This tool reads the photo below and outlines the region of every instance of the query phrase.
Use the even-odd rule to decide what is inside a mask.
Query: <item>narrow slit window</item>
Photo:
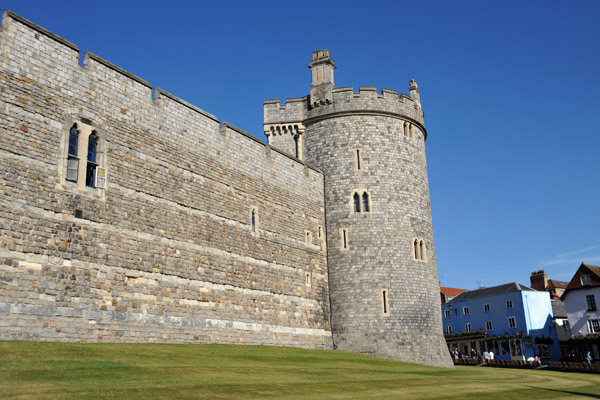
[[[425,259],[425,245],[424,240],[420,240],[419,245],[420,254],[420,258],[423,262]]]
[[[414,257],[417,261],[419,259],[418,248],[418,241],[416,238],[413,243]]]
[[[341,237],[342,241],[342,249],[348,249],[348,242],[347,231],[346,229],[342,229],[341,233],[342,233]]]
[[[294,135],[293,137],[295,142],[295,156],[296,158],[300,158],[299,145],[299,137],[298,135]]]
[[[360,149],[356,149],[355,151],[356,163],[356,168],[357,170],[361,170],[362,167],[361,162],[361,151]]]
[[[388,293],[387,289],[382,289],[381,294],[382,292],[382,310],[384,315],[388,315],[389,314],[388,297]]]
[[[256,211],[253,209],[251,213],[251,228],[253,233],[257,232],[256,231]]]
[[[360,212],[360,197],[358,193],[354,193],[353,199],[354,207],[354,212]]]
[[[363,211],[365,212],[369,212],[369,200],[368,195],[365,191],[362,196],[363,206]]]

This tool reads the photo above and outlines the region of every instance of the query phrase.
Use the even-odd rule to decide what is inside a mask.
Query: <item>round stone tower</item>
[[[301,99],[290,99],[286,105],[269,114],[265,103],[266,132],[270,143],[277,146],[287,141],[278,125],[291,127],[291,136],[296,156],[321,169],[325,177],[326,230],[333,340],[338,349],[376,355],[405,361],[442,366],[452,366],[442,331],[439,287],[434,248],[425,151],[426,132],[417,84],[410,80],[410,96],[384,89],[379,93],[373,87],[361,87],[356,94],[352,88],[335,88],[333,80],[335,65],[327,51],[317,51],[309,64],[312,74],[310,95]],[[281,121],[273,121],[276,113]]]

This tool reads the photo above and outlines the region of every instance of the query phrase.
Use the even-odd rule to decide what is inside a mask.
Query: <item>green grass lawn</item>
[[[250,399],[254,398],[281,399],[387,399],[407,398],[472,399],[514,399],[600,398],[600,375],[592,374],[463,366],[449,369],[421,366],[338,351],[322,351],[260,346],[222,345],[127,344],[88,344],[37,342],[0,342],[0,399]]]

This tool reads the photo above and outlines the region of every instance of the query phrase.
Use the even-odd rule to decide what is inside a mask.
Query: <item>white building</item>
[[[583,353],[591,350],[595,360],[600,358],[599,350],[600,344],[600,312],[597,305],[600,300],[600,267],[582,263],[577,271],[569,283],[561,298],[565,305],[572,334],[574,339],[578,338],[581,340],[570,340],[571,344],[576,346],[576,357],[581,358]]]

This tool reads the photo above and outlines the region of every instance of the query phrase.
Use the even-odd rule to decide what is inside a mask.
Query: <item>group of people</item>
[[[484,359],[486,363],[490,360],[494,360],[494,355],[493,351],[484,351],[483,356],[480,351],[473,348],[471,348],[471,352],[467,356],[474,360],[477,359],[481,363]],[[465,357],[467,355],[459,351],[456,346],[451,353],[452,358],[457,360]]]
[[[477,359],[481,363],[484,359],[486,364],[490,362],[490,361],[495,359],[494,351],[484,351],[483,354],[479,351],[472,348],[469,354],[466,354],[460,351],[456,347],[450,352],[452,358],[456,360],[464,358],[469,357],[474,360]],[[588,351],[585,356],[585,361],[589,366],[593,361],[593,359],[590,351]],[[530,357],[526,360],[529,362],[534,362],[541,365],[541,360],[537,354],[535,357]]]

